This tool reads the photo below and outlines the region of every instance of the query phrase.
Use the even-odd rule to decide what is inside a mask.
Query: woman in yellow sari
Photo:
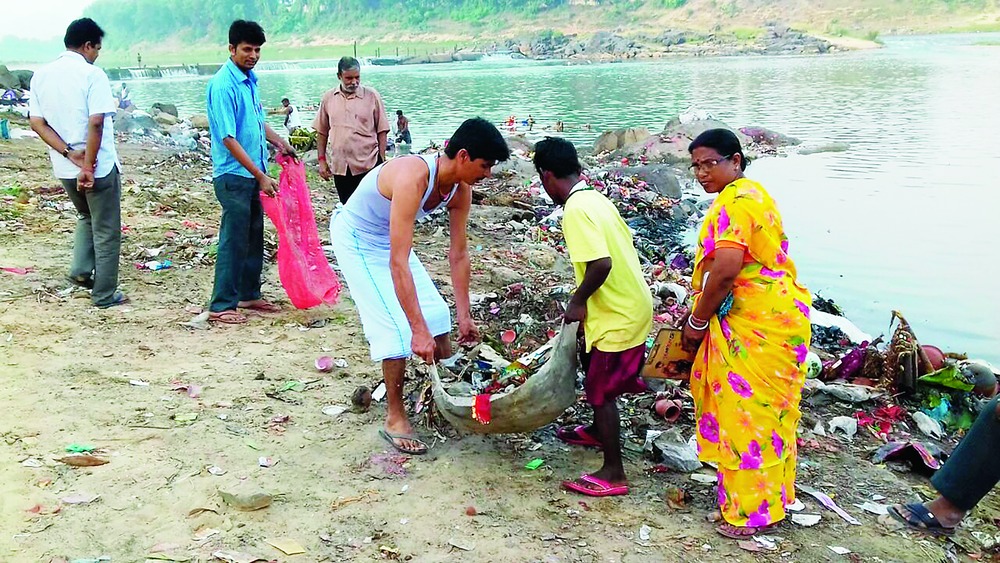
[[[748,163],[736,134],[723,128],[705,131],[691,143],[692,170],[707,193],[717,194],[700,230],[693,277],[695,303],[684,329],[684,347],[697,351],[690,382],[695,404],[699,458],[718,465],[718,512],[709,518],[720,523],[716,531],[732,539],[750,536],[786,517],[785,507],[795,501],[796,433],[800,418],[799,404],[811,334],[809,315],[811,296],[797,280],[796,268],[788,254],[788,243],[776,205],[761,185],[743,176]]]

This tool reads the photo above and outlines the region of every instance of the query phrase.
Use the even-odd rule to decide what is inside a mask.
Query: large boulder
[[[0,64],[0,90],[3,90],[15,88],[21,88],[20,79],[8,70],[6,66]]]
[[[29,70],[14,70],[9,72],[19,79],[20,85],[20,89],[25,90],[30,90],[30,83],[33,76],[33,71]]]
[[[505,138],[507,145],[511,152],[520,151],[526,154],[531,153],[534,149],[534,143],[527,139],[525,135],[521,134],[512,134]]]
[[[198,115],[193,115],[188,119],[191,124],[191,126],[197,129],[207,130],[209,127],[209,122],[207,116],[203,114]]]
[[[749,126],[740,128],[740,132],[750,137],[755,143],[770,146],[775,148],[792,145],[797,145],[802,144],[800,140],[766,128],[758,126]]]
[[[675,140],[690,142],[704,131],[717,128],[728,129],[736,134],[744,148],[748,146],[752,140],[749,136],[736,129],[729,126],[725,123],[712,118],[704,119],[695,119],[685,122],[678,118],[674,118],[665,125],[662,135]]]
[[[153,118],[144,112],[136,111],[130,113],[119,111],[115,117],[115,130],[124,133],[132,133],[134,132],[142,134],[160,131],[160,126]]]
[[[178,118],[168,113],[158,112],[153,115],[153,120],[157,123],[162,125],[169,126],[175,125],[179,122]]]
[[[679,199],[681,195],[681,186],[670,165],[663,164],[653,164],[641,166],[613,168],[610,172],[617,175],[634,177],[647,183],[652,190],[661,195],[673,199]]]
[[[646,128],[638,127],[640,128],[627,128],[604,132],[595,142],[593,152],[595,155],[603,152],[612,152],[621,148],[639,143],[649,138],[650,134]]]
[[[429,55],[428,60],[429,63],[446,63],[453,62],[453,58],[452,53],[445,53],[433,54]]]
[[[159,102],[152,104],[151,109],[159,111],[170,115],[176,118],[180,117],[179,116],[178,111],[175,105],[167,103],[162,103]]]
[[[503,175],[511,177],[517,184],[523,184],[531,181],[537,173],[532,161],[513,155],[509,159],[494,166],[493,170],[493,174],[497,176]]]
[[[429,57],[425,55],[416,55],[401,59],[400,64],[404,65],[421,64],[425,64],[430,62]]]

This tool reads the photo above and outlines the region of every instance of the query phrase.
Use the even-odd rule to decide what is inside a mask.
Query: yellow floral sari
[[[796,280],[796,269],[788,253],[788,241],[775,203],[759,183],[741,177],[719,193],[709,210],[700,231],[693,280],[697,300],[715,247],[738,245],[744,249],[744,264],[732,287],[733,306],[725,316],[714,315],[692,368],[691,387],[696,409],[697,437],[700,460],[718,464],[718,500],[724,520],[736,526],[764,527],[785,518],[785,506],[795,501],[796,431],[801,416],[799,405],[811,335],[809,316],[811,294]]]

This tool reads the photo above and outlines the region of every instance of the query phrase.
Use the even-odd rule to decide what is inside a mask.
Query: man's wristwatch
[[[68,156],[71,151],[71,147],[67,144],[66,146],[61,153],[63,157],[67,157],[68,159]]]

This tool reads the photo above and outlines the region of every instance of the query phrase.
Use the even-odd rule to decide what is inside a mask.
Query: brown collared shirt
[[[374,89],[361,85],[354,94],[346,95],[339,86],[325,92],[312,128],[329,138],[327,152],[331,172],[335,175],[347,175],[348,167],[353,174],[363,173],[375,167],[379,156],[378,145],[378,133],[388,133],[390,127],[381,96]]]

